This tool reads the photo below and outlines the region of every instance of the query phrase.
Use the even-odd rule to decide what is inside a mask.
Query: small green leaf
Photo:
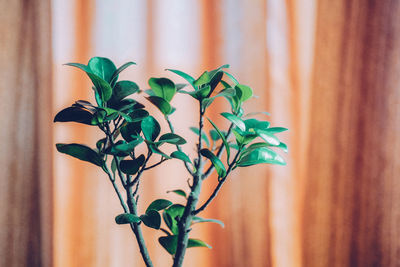
[[[212,140],[214,141],[218,141],[220,138],[220,137],[216,130],[215,129],[211,129],[209,132],[209,134]]]
[[[253,119],[250,119],[244,120],[245,125],[247,130],[254,129],[266,130],[270,125],[271,124],[267,121],[261,121],[251,118]]]
[[[207,136],[203,131],[202,133],[202,138],[205,142],[208,147],[210,146],[210,142]],[[198,128],[196,127],[190,127],[190,130],[196,134],[199,135],[200,133]]]
[[[279,127],[273,127],[266,129],[266,131],[272,134],[283,132],[288,130],[287,128]]]
[[[260,136],[265,141],[271,145],[276,146],[278,146],[280,143],[279,139],[275,136],[269,132],[264,130],[256,129],[255,130],[255,131],[259,137]]]
[[[89,60],[88,65],[88,66],[91,70],[91,72],[101,78],[107,82],[111,82],[112,78],[113,75],[116,70],[116,66],[114,64],[110,59],[102,57],[94,57]]]
[[[225,112],[223,113],[221,113],[221,115],[230,121],[238,127],[239,127],[240,130],[244,131],[246,130],[246,126],[244,122],[238,117],[236,115]]]
[[[239,145],[245,145],[249,143],[255,139],[258,135],[255,133],[254,132],[242,131],[238,128],[234,129],[233,128],[233,132],[235,136],[236,140]]]
[[[114,148],[117,151],[129,153],[133,151],[135,147],[142,143],[143,142],[143,138],[139,137],[141,138],[139,138],[128,143],[124,143],[115,145]]]
[[[243,167],[250,166],[258,164],[265,163],[281,165],[286,165],[286,164],[283,158],[274,151],[268,148],[264,147],[259,147],[254,149],[252,148],[250,149],[248,148],[243,151],[237,163],[238,168],[239,167]]]
[[[129,213],[123,213],[125,214],[121,214],[115,217],[115,222],[118,224],[124,224],[137,223],[141,221],[141,219],[137,216],[133,214]]]
[[[225,177],[226,173],[226,170],[223,164],[220,159],[213,154],[210,150],[206,149],[203,149],[200,151],[201,155],[202,155],[210,160],[214,166],[217,172],[219,177]]]
[[[146,139],[152,141],[153,141],[157,138],[160,133],[161,129],[159,124],[154,117],[150,116],[148,116],[141,121],[141,128]]]
[[[193,86],[199,87],[205,84],[208,84],[210,81],[210,77],[208,72],[206,71],[204,72],[203,72],[201,76],[193,83],[195,85]]]
[[[186,142],[186,140],[180,136],[176,134],[172,133],[166,133],[159,138],[159,142],[166,143],[174,144],[179,145],[185,144]]]
[[[236,78],[233,78],[235,77],[231,74],[225,71],[222,71],[236,84],[238,84],[238,80],[237,82]]]
[[[120,81],[115,84],[112,95],[111,99],[109,100],[111,103],[115,103],[120,101],[126,97],[139,91],[139,86],[135,83],[131,81],[127,81],[123,80],[125,81]]]
[[[166,249],[169,254],[173,255],[176,253],[178,236],[176,235],[171,235],[169,236],[165,236],[159,237],[158,241],[164,249]]]
[[[120,167],[122,172],[126,174],[133,175],[137,173],[139,169],[143,164],[145,160],[145,156],[143,154],[138,157],[132,160],[122,160],[120,163]]]
[[[184,190],[178,189],[175,190],[167,191],[167,193],[170,193],[171,192],[184,197],[185,199],[187,196]]]
[[[160,229],[161,223],[161,217],[157,210],[152,209],[146,211],[146,214],[140,216],[140,218],[145,225],[151,228],[158,229]]]
[[[106,102],[111,98],[112,94],[112,89],[109,83],[96,75],[92,73],[88,72],[87,74],[92,81],[92,82],[96,89],[102,102]]]
[[[178,91],[182,89],[188,85],[189,84],[175,84],[177,92]]]
[[[160,97],[156,96],[150,96],[145,98],[147,99],[159,109],[164,115],[168,115],[171,113],[172,109],[171,105],[164,99]]]
[[[104,166],[105,163],[101,156],[95,151],[88,147],[84,145],[78,144],[72,143],[74,144],[62,144],[58,143],[60,144],[56,144],[56,148],[60,153],[64,153],[81,160],[89,162],[101,167]]]
[[[178,204],[174,204],[164,210],[163,215],[163,217],[164,221],[173,234],[178,234],[178,223],[177,218],[178,220],[182,217],[185,207],[182,205]]]
[[[173,158],[179,159],[181,160],[192,164],[192,163],[190,159],[184,152],[179,151],[175,151],[173,152],[172,152],[170,156]]]
[[[62,110],[58,113],[57,114],[54,119],[54,122],[76,122],[85,124],[90,125],[96,125],[96,123],[92,121],[93,117],[93,114],[87,109],[82,107],[72,106],[73,107],[69,107]]]
[[[148,146],[150,150],[154,153],[158,154],[167,159],[170,159],[171,157],[159,149],[156,145],[157,144],[152,143],[148,143]]]
[[[288,148],[286,144],[282,142],[280,142],[280,143],[277,147],[281,149],[286,153],[288,152]]]
[[[170,80],[166,78],[150,78],[148,82],[149,85],[155,94],[155,96],[161,97],[163,99],[168,102],[170,102],[175,94],[176,92],[176,88],[174,83]]]
[[[164,199],[158,199],[156,200],[155,200],[150,204],[146,210],[146,213],[151,210],[154,210],[159,211],[164,209],[172,205],[173,203],[171,201]]]
[[[187,81],[193,86],[195,79],[191,76],[181,71],[177,70],[169,69],[167,69],[165,70],[170,71],[180,76],[186,80]]]
[[[253,92],[251,88],[248,86],[240,84],[238,84],[235,86],[236,94],[239,98],[241,102],[243,102],[247,100],[253,96]]]
[[[229,165],[230,152],[230,148],[228,143],[225,137],[216,125],[208,118],[207,118],[208,120],[212,125],[217,132],[217,133],[222,140],[226,150],[227,154],[227,161]]]
[[[222,221],[215,219],[207,219],[196,216],[194,217],[193,218],[193,223],[198,223],[209,222],[213,222],[219,224],[223,229],[224,227],[224,223]]]
[[[189,239],[188,242],[188,248],[195,247],[206,247],[211,249],[212,247],[203,241],[198,239]]]

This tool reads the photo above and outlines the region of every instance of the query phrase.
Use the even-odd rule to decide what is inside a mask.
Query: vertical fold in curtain
[[[34,1],[17,1],[7,2],[3,1],[0,5],[0,41],[1,45],[0,58],[0,81],[0,111],[2,115],[0,133],[1,143],[0,167],[2,171],[0,182],[0,266],[52,266],[52,189],[51,172],[52,168],[51,131],[51,35],[50,1]]]
[[[398,225],[400,218],[400,74],[400,1],[334,1],[322,0],[318,2],[314,68],[310,107],[310,138],[307,167],[304,174],[305,184],[305,194],[302,223],[303,235],[303,266],[398,266],[400,243],[400,233]]]

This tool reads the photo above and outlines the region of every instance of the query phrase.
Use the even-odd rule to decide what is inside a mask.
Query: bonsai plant
[[[97,141],[95,149],[81,144],[56,144],[57,151],[91,163],[101,168],[107,176],[113,187],[123,209],[122,213],[115,217],[116,224],[128,224],[135,235],[141,254],[146,266],[153,266],[141,229],[143,225],[160,231],[159,243],[173,258],[173,267],[182,266],[186,249],[193,247],[211,247],[203,241],[189,237],[193,223],[208,222],[224,223],[214,219],[206,219],[198,216],[212,202],[231,173],[234,169],[264,163],[285,165],[284,159],[272,149],[277,148],[287,152],[287,146],[274,135],[288,129],[280,127],[270,127],[270,122],[251,118],[256,113],[244,114],[243,104],[254,95],[251,88],[238,82],[236,78],[226,71],[229,65],[225,65],[210,71],[204,71],[197,79],[179,70],[167,69],[186,80],[188,84],[176,84],[168,78],[150,78],[148,82],[150,89],[142,91],[136,83],[126,80],[118,81],[118,75],[135,62],[128,62],[117,69],[110,59],[99,57],[89,59],[88,64],[70,63],[65,65],[76,67],[84,71],[92,82],[96,104],[80,99],[70,106],[60,111],[54,118],[54,122],[75,122],[97,127],[103,132],[104,137]],[[171,160],[180,160],[191,178],[188,182],[189,187],[185,190],[179,189],[171,191],[185,198],[184,204],[174,203],[164,198],[157,199],[150,203],[142,215],[138,210],[138,200],[140,180],[146,171]],[[195,159],[183,152],[182,147],[186,142],[185,138],[176,133],[170,116],[175,110],[171,103],[176,93],[187,95],[195,100],[198,106],[198,125],[190,128],[198,136]],[[230,103],[230,110],[219,114],[230,123],[229,128],[223,130],[207,117],[207,110],[217,97],[223,97]],[[159,122],[151,115],[144,105],[133,98],[127,97],[144,92],[148,95],[146,99],[158,108],[169,126],[168,131],[162,131]],[[214,190],[204,203],[198,203],[203,181],[209,177],[215,170],[218,182]],[[177,150],[170,154],[163,152],[165,145],[173,145]],[[207,133],[204,129],[204,123],[209,123],[212,129]],[[156,163],[151,163],[150,159],[157,159]],[[145,154],[140,153],[144,148]]]

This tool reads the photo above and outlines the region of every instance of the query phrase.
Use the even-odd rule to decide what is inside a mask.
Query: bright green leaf
[[[208,72],[206,71],[204,72],[203,72],[201,76],[193,83],[195,87],[199,87],[205,84],[208,84],[210,81],[210,77]]]
[[[271,145],[276,146],[278,146],[280,143],[279,139],[275,136],[267,131],[258,129],[255,129],[255,131],[259,137],[260,136],[265,141]]]
[[[154,117],[150,116],[148,116],[141,121],[141,128],[144,135],[147,140],[153,141],[157,138],[160,133],[161,129],[159,124]]]
[[[113,74],[117,70],[115,65],[114,64],[110,59],[102,57],[94,57],[89,60],[88,65],[88,66],[91,70],[91,72],[104,80],[109,83],[111,82]]]
[[[226,150],[227,154],[227,161],[229,164],[230,152],[230,148],[227,141],[225,137],[216,125],[208,118],[207,118],[208,120],[212,125],[217,132],[217,133],[222,140]]]
[[[178,204],[174,204],[164,210],[163,215],[163,217],[164,221],[173,234],[178,234],[178,224],[177,219],[181,218],[183,214],[185,207],[182,205]]]
[[[238,127],[239,127],[240,130],[244,131],[246,130],[246,126],[242,119],[241,119],[238,117],[236,115],[225,112],[223,113],[221,113],[221,115],[230,121]]]
[[[270,125],[271,124],[267,121],[261,121],[251,118],[253,119],[250,119],[244,120],[245,125],[247,130],[254,129],[266,130]]]
[[[177,70],[169,69],[165,69],[172,72],[182,77],[183,78],[187,81],[193,86],[195,79],[191,76],[181,71]]]
[[[247,100],[252,97],[253,93],[252,89],[248,86],[240,84],[238,84],[235,86],[236,94],[239,98],[241,102],[243,102]]]
[[[176,88],[174,83],[170,80],[166,78],[150,78],[148,82],[149,85],[155,94],[157,96],[162,98],[168,102],[170,102],[175,94],[176,92]]]
[[[286,165],[286,164],[283,158],[278,154],[274,151],[268,148],[264,147],[257,147],[259,148],[252,149],[248,149],[244,150],[239,159],[237,163],[238,168],[239,167],[243,167],[250,166],[258,164],[265,163],[281,165]]]
[[[190,159],[184,152],[179,151],[176,151],[172,152],[170,156],[173,158],[176,158],[189,163],[192,163]]]
[[[283,132],[288,130],[287,128],[279,127],[273,127],[266,129],[266,131],[272,134]]]

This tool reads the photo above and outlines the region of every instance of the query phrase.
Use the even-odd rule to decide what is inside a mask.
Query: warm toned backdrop
[[[74,99],[91,99],[88,79],[82,73],[61,65],[67,62],[86,62],[92,55],[110,57],[118,64],[133,60],[139,65],[131,68],[122,76],[136,81],[145,89],[148,77],[166,75],[164,68],[178,68],[197,75],[204,69],[227,63],[242,82],[251,86],[259,97],[248,105],[249,110],[263,109],[271,112],[271,122],[291,129],[281,137],[290,147],[287,167],[265,166],[238,170],[205,215],[220,219],[226,223],[224,230],[215,225],[199,226],[194,234],[212,245],[213,249],[190,249],[184,266],[277,266],[282,267],[313,266],[400,266],[400,0],[267,0],[263,1],[207,0],[110,1],[106,0],[26,0],[0,1],[0,105],[2,117],[0,166],[3,172],[0,184],[0,266],[54,266],[58,267],[99,266],[143,266],[129,228],[115,225],[113,217],[122,211],[105,176],[96,168],[55,153],[53,143],[79,141],[93,145],[99,134],[92,129],[74,124],[52,125],[51,118],[57,110],[71,104]],[[171,197],[164,191],[186,185],[178,164],[151,171],[141,185],[141,210],[154,197]],[[173,100],[183,111],[172,116],[180,133],[189,139],[194,137],[187,128],[195,123],[195,109],[193,104],[179,97]],[[170,258],[158,244],[156,231],[144,231],[156,266],[169,266]],[[214,108],[215,115],[224,106],[218,106]]]

